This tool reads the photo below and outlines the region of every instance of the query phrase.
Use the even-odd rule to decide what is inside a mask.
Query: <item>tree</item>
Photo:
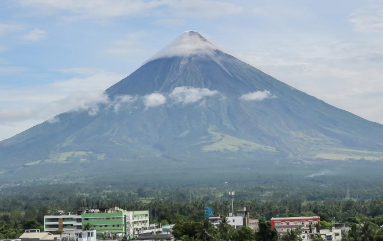
[[[200,240],[206,241],[213,240],[215,232],[215,228],[214,227],[208,220],[205,220],[197,226],[196,233],[197,238],[202,239]]]
[[[318,236],[316,236],[311,240],[314,241],[325,241],[322,237]]]
[[[28,220],[30,221],[26,221],[23,226],[24,229],[43,229],[42,225],[35,220]]]
[[[240,228],[235,230],[232,236],[234,238],[231,240],[240,241],[254,241],[256,240],[255,236],[255,232],[251,229],[247,227],[242,227]]]
[[[350,231],[347,232],[342,238],[342,240],[347,241],[357,241],[359,236],[359,231],[356,224],[354,222],[351,227]]]
[[[180,239],[185,236],[192,237],[190,238],[195,238],[197,234],[197,226],[201,224],[194,222],[182,222],[180,223],[176,223],[174,227],[173,226],[173,231],[172,233],[175,238],[176,239]]]
[[[271,226],[270,222],[262,221],[259,224],[259,230],[256,234],[256,240],[259,241],[277,241],[278,239],[278,234],[276,230],[271,228]]]
[[[88,223],[84,225],[83,229],[86,230],[91,230],[92,229],[92,225],[89,223]]]
[[[219,240],[227,241],[231,240],[233,234],[235,229],[230,225],[229,224],[226,217],[221,217],[220,223],[218,226],[218,235]]]
[[[302,238],[300,237],[301,233],[302,233],[300,229],[295,229],[297,230],[291,230],[287,231],[287,233],[281,237],[281,240],[284,241],[302,241]]]
[[[372,223],[368,222],[365,222],[362,226],[360,230],[360,241],[372,241],[375,233],[375,231]]]

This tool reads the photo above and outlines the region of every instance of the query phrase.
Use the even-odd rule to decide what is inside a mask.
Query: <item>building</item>
[[[99,233],[108,233],[126,235],[130,237],[134,237],[142,233],[142,231],[150,229],[149,222],[149,211],[127,211],[117,207],[106,209],[94,209],[86,210],[82,215],[82,226],[88,225]]]
[[[59,211],[52,215],[46,215],[44,218],[44,231],[49,232],[59,231],[68,232],[81,230],[86,226],[97,231],[97,233],[119,234],[121,236],[126,235],[130,237],[134,237],[142,233],[154,233],[158,231],[156,228],[151,228],[149,224],[149,211],[127,211],[117,207],[111,208],[89,209],[84,208],[73,214],[69,212]]]
[[[155,235],[149,234],[143,234],[145,235],[141,235],[133,239],[134,240],[148,241],[161,240],[174,240],[174,237],[170,234],[159,234]]]
[[[320,230],[320,235],[324,240],[329,241],[341,241],[342,239],[342,231],[341,229],[337,229],[333,227],[333,230],[325,229]]]
[[[168,224],[170,225],[162,225],[162,234],[171,234],[173,231],[173,227],[176,225],[172,224]]]
[[[232,226],[236,229],[241,227],[244,226],[245,222],[244,223],[244,218],[241,216],[230,216],[226,218],[227,223]]]
[[[40,232],[40,230],[38,229],[28,229],[30,230],[25,230],[25,232],[18,238],[22,241],[59,241],[60,239],[60,235],[53,235],[52,233],[46,232]]]
[[[301,238],[304,240],[309,240],[314,236],[319,234],[317,231],[317,225],[319,225],[320,220],[320,216],[314,216],[310,217],[292,217],[276,218],[272,218],[271,221],[271,227],[277,231],[279,235],[283,235],[292,230],[301,229],[302,233]]]
[[[248,227],[254,231],[254,232],[258,232],[259,230],[259,220],[257,219],[249,218],[249,220]]]
[[[254,231],[258,230],[259,226],[258,225],[259,221],[257,219],[253,219],[249,218],[250,214],[250,213],[245,207],[242,209],[237,211],[237,216],[233,216],[231,212],[227,218],[226,216],[226,222],[230,225],[234,227],[236,229],[244,226],[253,229]],[[221,217],[215,217],[210,215],[209,218],[210,223],[214,225],[214,226],[218,226],[219,225],[221,221]],[[206,215],[206,211],[205,209],[205,213]]]
[[[342,239],[342,235],[343,233],[347,233],[350,229],[350,227],[347,227],[345,223],[334,223],[331,229],[324,229],[320,230],[320,235],[324,240],[329,241],[341,241]]]
[[[61,241],[97,241],[97,235],[96,230],[83,230],[85,231],[79,230],[75,230],[73,231],[68,231],[64,232],[61,236]]]
[[[69,212],[70,213],[64,213],[63,211],[59,211],[52,215],[48,215],[44,216],[44,231],[49,232],[54,232],[59,231],[63,232],[67,231],[82,230],[82,219],[81,215],[73,215]]]

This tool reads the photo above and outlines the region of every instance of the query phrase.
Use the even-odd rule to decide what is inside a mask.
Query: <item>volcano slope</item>
[[[324,160],[383,160],[383,126],[369,121],[335,107],[304,93],[221,51],[196,32],[190,31],[182,34],[133,73],[108,89],[103,94],[108,101],[94,103],[85,109],[63,113],[55,117],[53,121],[47,121],[0,143],[0,174],[18,173],[25,177],[41,177],[42,173],[54,176],[71,173],[77,176],[96,176],[104,173],[139,174],[155,170],[171,174],[192,171],[196,174],[203,169],[223,174],[234,168],[250,168],[256,164],[258,168],[269,168],[271,164],[287,162],[314,163]]]

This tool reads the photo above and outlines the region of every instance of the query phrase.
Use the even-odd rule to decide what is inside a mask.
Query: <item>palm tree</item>
[[[360,241],[372,241],[374,236],[374,231],[372,226],[370,222],[367,222],[361,227],[360,232]]]
[[[91,230],[92,229],[92,225],[89,223],[88,223],[84,225],[83,229],[86,230]]]
[[[301,232],[302,233],[300,229],[296,229],[298,230],[293,230],[287,231],[287,234],[283,235],[281,239],[281,240],[286,241],[300,241],[303,239],[300,236]]]
[[[227,222],[227,218],[223,216],[224,217],[221,217],[220,223],[218,226],[218,233],[219,239],[223,241],[227,241],[231,240],[232,236],[234,232],[234,228]]]
[[[197,238],[202,240],[205,241],[209,241],[213,239],[214,235],[214,228],[212,224],[207,220],[205,220],[197,226],[196,230],[196,234]]]

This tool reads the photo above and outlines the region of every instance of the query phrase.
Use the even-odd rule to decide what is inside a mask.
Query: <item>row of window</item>
[[[120,228],[118,227],[123,227],[123,225],[91,225],[95,228],[105,228],[103,227],[109,228],[107,227],[111,228],[109,227],[115,227]]]
[[[287,231],[285,232],[292,230],[296,230],[296,228],[290,228],[292,229],[288,228],[284,229],[285,228],[280,228],[276,230],[279,232]],[[305,230],[304,229],[303,233],[309,234],[309,231]]]
[[[275,222],[275,226],[288,225],[312,225],[318,223],[316,222],[311,221],[307,222],[299,222],[295,221],[293,222],[284,222],[286,223],[280,222]]]
[[[84,218],[84,220],[120,220],[123,218],[121,217],[114,217],[100,218],[95,218],[91,217],[93,218]]]

